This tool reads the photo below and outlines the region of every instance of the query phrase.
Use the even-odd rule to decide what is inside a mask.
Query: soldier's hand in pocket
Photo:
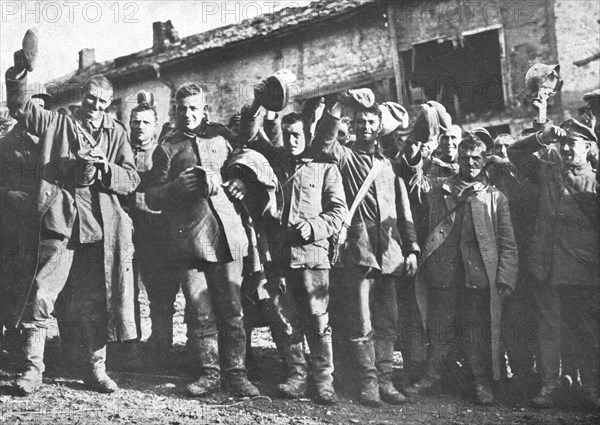
[[[313,233],[311,225],[306,221],[305,221],[295,225],[295,229],[300,237],[304,242],[309,242],[312,237],[312,233]]]

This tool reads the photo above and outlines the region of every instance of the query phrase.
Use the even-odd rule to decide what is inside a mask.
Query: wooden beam
[[[600,52],[597,53],[587,58],[573,62],[573,64],[579,67],[582,66],[586,65],[594,61],[599,60],[600,60]]]
[[[387,4],[388,27],[390,39],[390,47],[396,85],[396,97],[399,104],[404,104],[403,87],[403,69],[398,50],[397,35],[394,14],[394,7],[391,1]]]

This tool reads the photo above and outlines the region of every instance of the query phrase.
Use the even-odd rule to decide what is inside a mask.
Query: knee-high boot
[[[43,363],[46,335],[46,329],[37,326],[33,324],[23,324],[22,333],[22,347],[24,363],[24,373],[15,382],[15,386],[19,395],[29,395],[37,391],[42,386],[42,376],[45,368]]]

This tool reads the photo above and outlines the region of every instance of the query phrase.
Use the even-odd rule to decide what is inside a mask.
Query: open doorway
[[[406,97],[409,104],[416,105],[431,100],[435,100],[443,104],[449,113],[458,120],[472,114],[479,115],[485,113],[504,110],[506,102],[503,83],[501,43],[499,30],[494,29],[463,36],[459,39],[441,39],[414,44],[412,49],[400,52],[405,79],[403,83]]]

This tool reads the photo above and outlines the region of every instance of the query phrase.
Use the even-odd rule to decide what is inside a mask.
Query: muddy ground
[[[341,402],[335,406],[321,407],[308,400],[289,401],[277,398],[274,388],[283,377],[282,366],[268,332],[264,329],[255,329],[252,336],[254,360],[249,366],[249,377],[259,388],[263,396],[253,400],[235,399],[224,393],[201,399],[188,398],[184,393],[184,388],[193,375],[193,363],[184,352],[185,328],[182,318],[183,300],[179,296],[175,327],[175,346],[166,363],[160,366],[152,366],[144,354],[143,345],[129,344],[110,347],[109,373],[121,387],[116,394],[105,395],[87,391],[76,375],[68,371],[68,363],[57,342],[48,342],[46,360],[48,369],[41,391],[28,398],[14,397],[10,387],[12,375],[0,378],[0,424],[220,424],[287,424],[291,425],[310,424],[520,424],[600,424],[600,414],[592,411],[579,402],[576,394],[566,394],[559,408],[541,411],[531,408],[527,402],[535,389],[524,391],[510,382],[504,383],[497,388],[497,405],[490,407],[475,406],[470,400],[470,395],[459,386],[449,388],[439,396],[415,398],[403,406],[386,405],[380,408],[366,408],[356,403],[350,390],[340,391]],[[144,331],[143,339],[147,338],[150,325],[146,308],[142,311]],[[401,357],[398,356],[396,375],[401,376]]]

